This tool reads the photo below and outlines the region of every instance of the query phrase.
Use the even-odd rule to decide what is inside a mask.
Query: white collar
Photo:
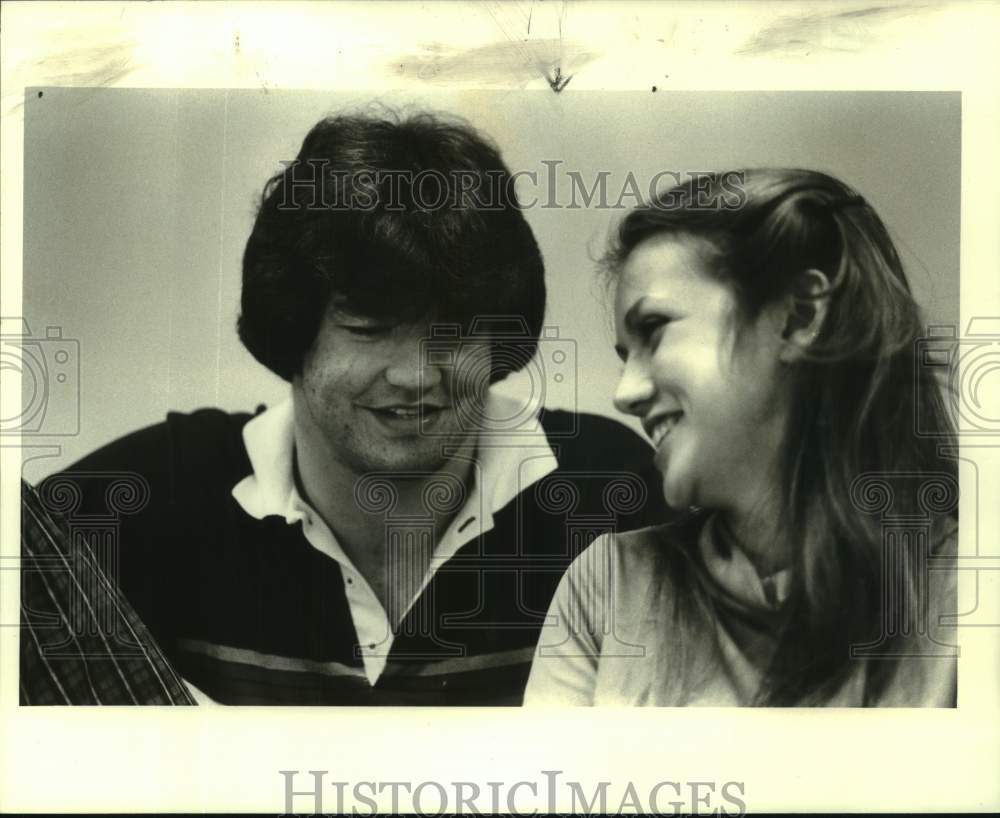
[[[246,512],[257,519],[275,515],[283,517],[290,524],[302,519],[306,504],[296,489],[293,475],[294,429],[293,403],[290,397],[248,421],[243,430],[243,439],[253,472],[234,486],[232,495]],[[492,528],[492,516],[521,492],[556,469],[558,462],[539,423],[536,412],[512,430],[482,432],[477,445],[476,496],[477,504],[486,518],[476,527],[481,533]],[[493,418],[516,417],[520,402],[491,389],[488,395],[484,415]]]
[[[301,523],[303,536],[312,547],[340,564],[346,596],[359,643],[368,647],[362,655],[366,676],[373,685],[383,673],[394,637],[384,608],[344,550],[332,530],[302,498],[296,488],[293,472],[294,450],[294,412],[291,398],[248,421],[242,433],[253,472],[232,488],[232,495],[247,513],[260,520],[268,516],[283,517],[288,524]],[[534,483],[557,468],[558,463],[535,415],[509,432],[481,434],[474,452],[472,491],[434,548],[432,560],[402,616],[419,599],[439,568],[459,552],[460,548],[494,527],[494,514]],[[518,403],[491,390],[484,410],[487,418],[518,418]]]

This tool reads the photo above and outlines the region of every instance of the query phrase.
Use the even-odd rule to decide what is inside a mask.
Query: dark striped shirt
[[[61,499],[70,530],[92,537],[100,530],[111,545],[104,555],[108,577],[118,582],[178,673],[217,702],[233,704],[428,705],[519,705],[539,630],[556,585],[569,562],[600,533],[637,527],[666,517],[649,447],[619,423],[593,416],[548,411],[539,418],[558,467],[493,512],[492,528],[466,542],[436,571],[393,632],[382,673],[372,682],[365,670],[364,652],[346,596],[343,566],[311,545],[301,525],[272,514],[258,518],[248,513],[233,496],[233,488],[253,472],[241,433],[250,415],[203,410],[187,415],[171,413],[165,422],[119,439],[41,485],[42,500]],[[114,497],[110,485],[126,472],[138,487],[130,503]]]

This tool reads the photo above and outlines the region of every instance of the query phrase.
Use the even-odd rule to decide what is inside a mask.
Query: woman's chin
[[[687,481],[679,480],[668,473],[663,476],[662,485],[663,496],[668,506],[676,510],[684,510],[695,504],[690,485]]]

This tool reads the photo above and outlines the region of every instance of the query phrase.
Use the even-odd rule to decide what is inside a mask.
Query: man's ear
[[[783,300],[783,327],[781,331],[782,346],[779,355],[781,361],[788,363],[798,360],[807,352],[819,334],[826,316],[828,304],[829,280],[823,272],[817,269],[807,269],[800,273],[791,290]]]

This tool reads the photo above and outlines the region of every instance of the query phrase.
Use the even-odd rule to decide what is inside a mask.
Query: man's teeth
[[[421,413],[420,407],[384,407],[378,411],[400,418],[406,418],[410,419],[418,417]],[[424,406],[422,409],[423,415],[429,415],[438,410],[438,407],[430,406]]]
[[[404,418],[411,418],[416,417],[419,413],[417,409],[407,409],[390,407],[383,411],[386,411],[394,416]]]
[[[678,413],[667,417],[660,421],[654,428],[651,436],[654,446],[658,447],[676,424],[680,416]]]

